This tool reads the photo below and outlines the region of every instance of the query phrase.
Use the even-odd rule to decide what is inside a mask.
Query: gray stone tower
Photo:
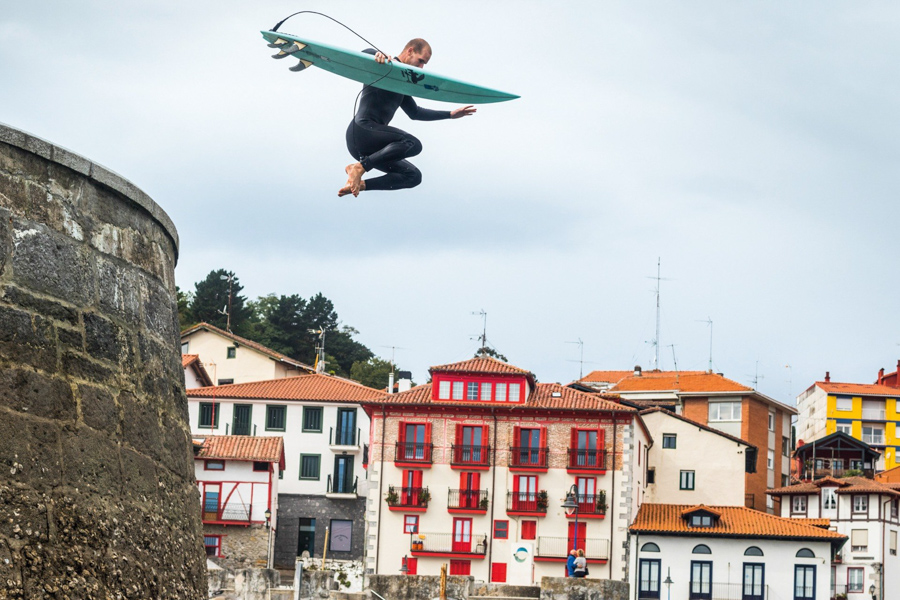
[[[199,495],[194,482],[183,375],[179,355],[174,273],[178,244],[172,221],[147,195],[118,175],[82,157],[0,123],[0,599],[197,599],[206,597],[205,558],[202,544]]]

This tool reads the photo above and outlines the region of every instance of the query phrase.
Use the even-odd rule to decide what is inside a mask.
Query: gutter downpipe
[[[380,531],[382,522],[381,515],[382,511],[381,500],[383,492],[384,474],[383,470],[384,462],[385,445],[386,415],[385,405],[382,403],[382,423],[381,446],[379,472],[378,512],[377,513],[378,523],[376,529],[376,533],[377,545],[380,546]],[[379,566],[381,553],[376,550],[376,557],[375,574],[379,574]]]
[[[883,502],[881,507],[882,513],[881,517],[882,525],[882,550],[881,559],[882,557],[881,567],[879,575],[879,599],[884,600],[884,574],[886,562],[885,549],[885,536],[887,525],[887,519],[886,515],[889,514],[886,510],[887,503],[893,502],[890,497]]]
[[[488,535],[490,540],[493,540],[493,531],[495,508],[494,504],[495,500],[496,480],[496,457],[497,447],[496,443],[497,437],[497,420],[495,408],[491,406],[491,413],[493,421],[493,436],[492,459],[492,481],[490,507],[491,515]],[[492,563],[492,557],[493,543],[488,544],[488,556],[487,556],[489,568],[488,578],[490,579],[490,571]]]
[[[616,469],[617,464],[616,459],[616,447],[618,436],[618,428],[617,415],[614,411],[613,415],[614,423],[614,430],[612,454],[612,467],[613,473],[611,491],[611,497],[610,508],[615,507],[616,497],[615,493]],[[617,513],[614,509],[614,515],[609,522],[610,529],[609,568],[609,578],[612,579],[613,569],[614,527],[614,523]]]

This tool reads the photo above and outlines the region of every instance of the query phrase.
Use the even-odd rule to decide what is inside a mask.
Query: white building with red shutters
[[[558,384],[539,384],[531,372],[482,355],[466,361],[431,368],[432,383],[361,403],[371,422],[370,439],[366,569],[369,573],[396,574],[404,567],[409,574],[438,575],[442,564],[449,562],[450,575],[473,575],[477,580],[523,584],[538,581],[544,576],[564,576],[567,553],[574,547],[585,549],[592,578],[625,579],[628,564],[627,527],[639,507],[646,481],[646,452],[651,439],[636,409],[617,404],[612,397],[581,392]],[[578,511],[561,507],[570,492],[576,495]]]

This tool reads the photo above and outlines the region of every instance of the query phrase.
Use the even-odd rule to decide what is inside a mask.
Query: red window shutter
[[[520,426],[514,426],[513,437],[513,443],[510,445],[513,447],[519,447],[521,443]]]
[[[471,473],[471,484],[470,489],[475,490],[480,490],[480,473]]]
[[[465,560],[450,560],[450,575],[463,575],[467,576],[470,575],[471,565],[471,561]]]
[[[573,427],[571,430],[570,444],[570,448],[574,450],[574,449],[578,449],[578,429]]]
[[[506,582],[507,570],[507,563],[493,563],[491,566],[491,582],[504,583]]]
[[[519,484],[520,478],[519,476],[514,476],[513,479],[513,490],[514,494],[518,493],[520,488]]]
[[[547,441],[547,429],[546,427],[542,427],[540,431],[540,446],[541,448],[545,448],[548,446]]]
[[[605,450],[605,430],[601,428],[602,429],[598,429],[598,436],[597,446],[600,451]]]
[[[430,444],[432,441],[431,435],[432,429],[432,424],[429,422],[425,424],[425,444]]]
[[[523,540],[532,540],[536,539],[536,521],[522,521],[521,526],[521,536]]]
[[[413,487],[418,488],[422,488],[423,475],[423,471],[413,471],[413,483],[414,483]]]
[[[417,558],[413,557],[408,557],[407,560],[408,575],[417,575]]]
[[[485,447],[489,445],[489,425],[482,425],[482,441],[481,445]]]
[[[464,425],[461,423],[456,424],[456,442],[457,446],[461,446],[464,443],[463,436]]]
[[[398,437],[398,442],[405,443],[406,433],[406,423],[401,421],[399,424]]]

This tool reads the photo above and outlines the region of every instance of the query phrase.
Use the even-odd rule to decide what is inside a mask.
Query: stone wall
[[[316,518],[315,543],[315,551],[310,555],[316,558],[322,558],[325,542],[325,529],[330,526],[330,519],[353,520],[353,527],[351,537],[351,552],[334,552],[328,549],[327,558],[335,560],[362,560],[364,551],[365,537],[365,498],[360,497],[354,500],[333,500],[323,496],[284,494],[278,494],[278,524],[274,547],[274,567],[293,569],[298,555],[299,527],[299,518]]]
[[[565,578],[543,577],[541,581],[541,591],[540,600],[629,600],[629,584],[623,581],[601,580],[586,578]]]
[[[82,157],[0,123],[0,473],[0,598],[104,599],[109,598],[199,599],[206,596],[205,562],[179,352],[174,280],[178,238],[170,219],[150,198],[122,177]]]
[[[265,569],[267,565],[267,544],[269,540],[270,530],[261,524],[253,524],[248,527],[205,524],[203,528],[203,534],[221,536],[221,557],[209,557],[214,563],[223,568],[233,570],[254,568],[259,569]]]

